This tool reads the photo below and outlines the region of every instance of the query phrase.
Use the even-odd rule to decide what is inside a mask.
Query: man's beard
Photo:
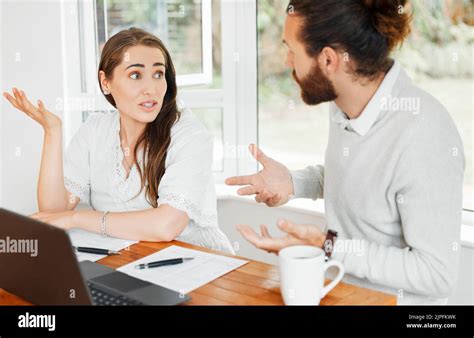
[[[293,70],[292,75],[295,80],[301,88],[301,96],[304,102],[309,105],[317,105],[321,103],[335,100],[337,97],[334,87],[331,81],[323,74],[321,69],[317,63],[315,63],[310,72],[304,79],[299,79],[296,74],[296,70]]]

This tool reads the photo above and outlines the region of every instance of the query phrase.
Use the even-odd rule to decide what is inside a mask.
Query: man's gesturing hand
[[[294,191],[292,179],[288,168],[281,163],[267,156],[255,145],[252,144],[248,147],[252,155],[258,162],[262,164],[263,169],[257,173],[252,175],[238,176],[228,178],[225,182],[228,185],[245,185],[245,187],[238,189],[238,195],[256,195],[255,200],[260,203],[264,203],[272,207],[284,204],[294,195]]]

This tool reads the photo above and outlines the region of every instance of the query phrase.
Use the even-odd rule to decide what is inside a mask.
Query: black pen
[[[120,252],[105,249],[86,247],[75,247],[76,246],[73,247],[76,252],[88,253],[92,254],[105,255],[120,255]]]
[[[177,259],[173,259],[158,261],[148,263],[140,264],[139,264],[134,267],[137,269],[142,269],[158,267],[170,265],[180,264],[194,259],[195,258],[175,258]]]

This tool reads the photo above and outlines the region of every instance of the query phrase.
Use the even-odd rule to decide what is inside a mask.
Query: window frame
[[[201,0],[201,30],[202,34],[201,45],[201,60],[202,72],[183,74],[178,74],[176,78],[178,86],[206,85],[211,83],[213,78],[213,73],[212,52],[213,48],[212,37],[212,0]],[[96,34],[97,30],[97,23],[96,0],[88,0],[84,2],[82,10],[88,14],[84,16],[84,23],[83,28],[92,27],[91,22],[93,19],[95,29],[88,33],[92,34]],[[103,0],[104,6],[104,20],[106,26],[107,24],[107,14],[105,10],[107,7],[107,0]],[[108,30],[105,28],[105,40],[108,41]],[[97,40],[96,42],[96,48],[95,55],[98,55],[97,50]],[[91,35],[87,39],[88,40],[92,39]]]
[[[179,87],[198,85],[206,85],[212,83],[213,77],[213,60],[212,53],[213,49],[212,36],[212,5],[211,0],[201,0],[202,36],[201,44],[202,48],[202,66],[203,70],[202,73],[196,73],[177,75],[177,83]]]

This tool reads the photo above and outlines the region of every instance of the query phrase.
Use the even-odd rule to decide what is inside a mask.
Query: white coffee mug
[[[281,289],[281,294],[286,305],[318,305],[321,299],[340,282],[344,274],[344,267],[340,262],[332,259],[325,263],[325,254],[323,250],[317,247],[311,246],[290,246],[279,251],[279,265]],[[324,275],[327,269],[332,266],[338,267],[339,272],[336,278],[324,287]]]

